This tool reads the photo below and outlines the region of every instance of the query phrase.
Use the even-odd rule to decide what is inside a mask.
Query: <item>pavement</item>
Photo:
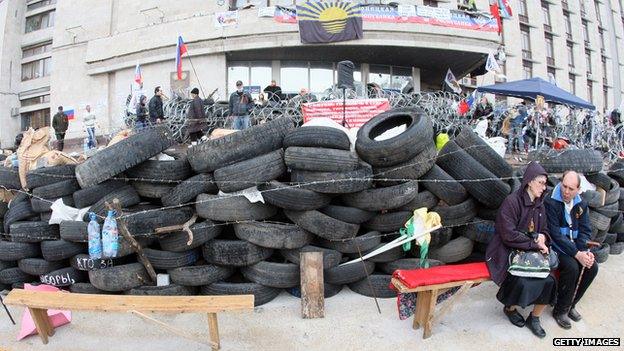
[[[395,299],[379,299],[381,314],[377,310],[374,300],[357,294],[345,287],[341,293],[325,301],[325,319],[302,320],[300,300],[284,292],[269,303],[246,312],[230,312],[218,314],[222,350],[389,350],[496,350],[572,350],[580,347],[553,347],[553,337],[624,337],[624,255],[612,256],[602,265],[596,279],[577,308],[583,316],[583,320],[574,324],[571,330],[562,330],[552,318],[549,307],[541,318],[548,337],[541,339],[533,336],[527,328],[519,328],[510,324],[502,312],[502,306],[494,299],[498,288],[490,281],[471,289],[433,328],[432,338],[422,340],[422,330],[412,330],[412,320],[399,321]],[[37,336],[31,336],[19,342],[15,340],[18,328],[11,324],[4,311],[0,310],[0,350],[76,350],[147,350],[151,351],[166,350],[210,350],[207,345],[180,337],[130,314],[82,312],[74,312],[72,324],[58,328],[45,347]],[[204,340],[208,340],[206,315],[180,314],[174,315],[154,314],[150,316],[196,335]],[[9,307],[17,320],[21,320],[22,308]],[[613,350],[624,348],[608,347]]]

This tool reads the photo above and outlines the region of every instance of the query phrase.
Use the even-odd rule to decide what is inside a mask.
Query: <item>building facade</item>
[[[98,118],[101,132],[111,132],[122,126],[126,100],[132,89],[136,64],[141,65],[144,82],[143,93],[150,98],[156,86],[161,86],[167,94],[185,93],[193,87],[200,87],[204,96],[217,89],[217,96],[224,101],[238,79],[247,85],[264,87],[274,78],[286,93],[297,93],[301,87],[319,93],[336,84],[336,62],[347,59],[356,63],[355,79],[365,83],[376,83],[385,88],[400,89],[410,82],[416,91],[440,90],[446,71],[450,67],[458,78],[481,66],[487,53],[496,52],[504,43],[506,56],[503,68],[508,81],[531,76],[551,77],[559,86],[593,102],[601,110],[619,106],[621,101],[624,58],[622,0],[560,1],[510,0],[515,16],[505,20],[503,36],[491,31],[473,30],[419,23],[364,22],[364,39],[323,45],[301,45],[297,23],[279,23],[273,19],[260,16],[260,8],[277,5],[291,7],[300,0],[186,0],[182,2],[158,0],[2,0],[0,4],[0,26],[5,30],[0,42],[0,146],[12,146],[14,135],[30,126],[49,125],[51,116],[59,105],[74,111],[76,119],[70,122],[67,138],[84,137],[81,117],[87,104],[91,105]],[[189,58],[183,58],[184,74],[182,83],[174,79],[177,35],[182,35],[188,46]],[[399,4],[456,9],[463,6],[464,0],[403,0]],[[238,7],[237,25],[222,27],[215,26],[215,13]],[[494,74],[487,74],[474,80],[463,80],[467,84],[490,84],[496,81]],[[478,10],[489,12],[489,0],[476,0]],[[391,1],[369,0],[361,3],[385,4]]]

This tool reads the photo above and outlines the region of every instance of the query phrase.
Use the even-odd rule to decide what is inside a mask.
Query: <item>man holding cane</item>
[[[576,322],[580,321],[582,317],[575,307],[598,273],[598,266],[595,262],[594,255],[588,249],[588,246],[596,244],[590,241],[592,231],[588,214],[587,203],[581,200],[579,193],[581,181],[579,174],[573,171],[566,171],[563,175],[561,182],[554,188],[552,194],[545,202],[550,232],[552,239],[552,247],[559,255],[559,268],[560,274],[557,295],[557,302],[553,311],[553,315],[557,323],[564,329],[571,329],[570,319]]]

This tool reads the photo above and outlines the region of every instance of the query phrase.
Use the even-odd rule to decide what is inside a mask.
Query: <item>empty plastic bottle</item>
[[[103,226],[102,235],[103,257],[109,258],[113,258],[117,256],[119,245],[118,229],[115,217],[115,210],[109,210]]]
[[[102,256],[102,241],[101,237],[100,226],[96,219],[97,219],[96,214],[90,211],[90,221],[88,225],[88,249],[89,255],[91,259],[100,259]]]

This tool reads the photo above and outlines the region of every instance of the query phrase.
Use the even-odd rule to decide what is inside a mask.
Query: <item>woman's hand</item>
[[[544,254],[548,254],[549,253],[549,249],[548,246],[545,245],[545,243],[538,241],[537,243],[539,251]]]

